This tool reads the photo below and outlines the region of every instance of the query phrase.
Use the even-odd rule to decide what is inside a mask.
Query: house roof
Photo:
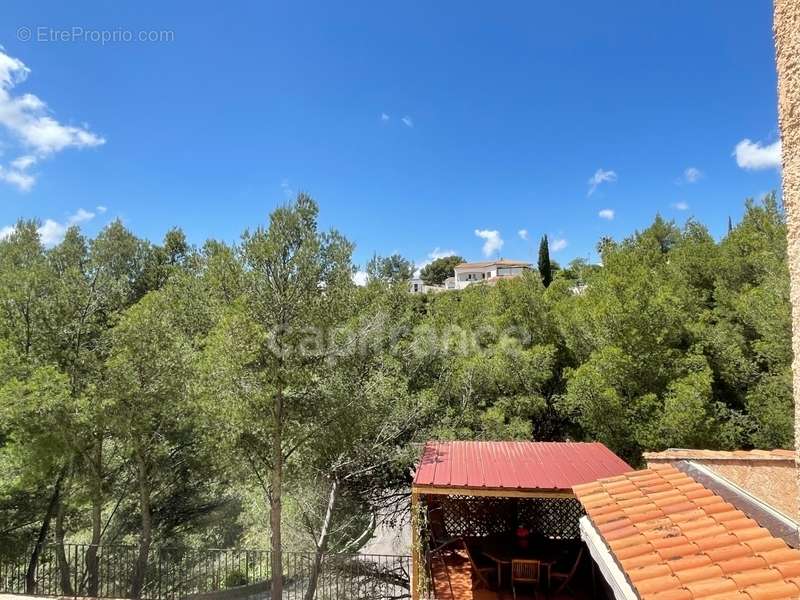
[[[630,471],[631,467],[601,443],[549,442],[505,442],[459,441],[443,442],[431,441],[425,445],[414,480],[414,486],[487,490],[513,490],[520,491],[553,490],[570,492],[574,485]]]
[[[484,269],[492,266],[511,267],[530,267],[530,263],[523,261],[503,259],[498,260],[477,262],[470,263],[466,262],[458,264],[454,268],[459,270],[472,269]]]
[[[800,550],[793,549],[725,500],[687,475],[670,466],[660,466],[573,487],[575,494],[586,510],[587,515],[642,600],[686,600],[787,599],[800,597]]]
[[[644,452],[644,460],[684,460],[723,461],[738,460],[761,461],[794,461],[797,455],[793,450],[776,449],[772,450],[740,450],[730,451],[687,449],[672,448],[659,452]]]
[[[717,451],[687,449],[670,449],[660,452],[644,453],[648,466],[667,463],[676,466],[682,461],[687,461],[705,466],[739,486],[794,520],[800,521],[800,512],[798,508],[798,493],[796,459],[795,451],[788,450]]]

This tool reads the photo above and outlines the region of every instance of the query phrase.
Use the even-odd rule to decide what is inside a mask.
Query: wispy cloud
[[[457,255],[459,253],[455,250],[451,249],[442,249],[438,247],[428,253],[429,260],[435,260],[440,258],[444,258]]]
[[[481,230],[477,229],[474,231],[475,235],[485,240],[482,249],[483,254],[488,257],[499,251],[504,246],[504,242],[498,230]]]
[[[615,211],[613,209],[607,208],[608,209],[603,209],[598,212],[598,216],[603,219],[609,220],[609,221],[614,219],[615,215]]]
[[[527,241],[529,238],[529,233],[527,229],[520,229],[518,232],[518,236],[523,240]]]
[[[103,205],[98,205],[97,207],[96,205],[96,211],[100,214],[104,214],[106,211],[107,213],[107,207]]]
[[[290,184],[288,179],[283,179],[280,185],[285,197],[290,200],[295,194]]]
[[[426,259],[415,263],[415,269],[414,276],[419,278],[421,270],[435,260],[441,258],[458,255],[458,251],[451,249],[442,249],[438,246],[428,253]]]
[[[0,164],[0,181],[13,185],[23,192],[28,191],[32,188],[35,182],[35,177],[17,169],[9,169]]]
[[[404,125],[410,128],[414,128],[414,123],[412,118],[407,115],[401,118],[401,120]]]
[[[683,181],[687,183],[694,183],[700,180],[704,175],[701,170],[695,167],[689,167],[684,170],[683,176]]]
[[[381,121],[385,122],[390,120],[390,116],[387,113],[383,112],[385,113],[381,113],[380,118]]]
[[[85,126],[65,125],[53,118],[47,104],[37,96],[29,93],[14,96],[13,91],[16,86],[26,80],[31,71],[21,60],[7,55],[0,46],[0,126],[8,135],[15,148],[21,152],[20,156],[5,166],[0,165],[0,180],[13,185],[22,191],[30,190],[35,182],[35,176],[27,172],[30,167],[45,158],[69,148],[82,148],[98,146],[106,143],[104,138],[92,132]]]
[[[42,242],[45,247],[51,247],[56,245],[63,240],[68,228],[73,225],[78,225],[90,221],[95,218],[96,213],[79,208],[76,212],[69,216],[63,223],[50,218],[46,219],[37,230]],[[12,234],[15,230],[15,226],[8,225],[0,228],[0,241]]]
[[[552,241],[549,246],[551,251],[556,252],[565,249],[568,245],[568,241],[563,238],[557,238]]]
[[[26,170],[31,166],[35,164],[37,160],[35,156],[29,155],[25,155],[17,158],[11,161],[11,166],[15,169],[22,171]]]
[[[781,143],[779,140],[768,145],[764,146],[759,142],[753,142],[749,139],[744,139],[735,146],[733,154],[739,167],[748,170],[760,170],[773,168],[778,169],[781,167]]]
[[[689,209],[689,204],[684,201],[680,201],[672,204],[672,208],[673,208],[680,211],[685,211]]]
[[[604,170],[600,167],[588,181],[589,188],[587,196],[591,196],[602,183],[611,183],[617,181],[617,175],[615,171],[611,170]]]

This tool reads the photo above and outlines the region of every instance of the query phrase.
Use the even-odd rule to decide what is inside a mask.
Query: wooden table
[[[527,546],[520,545],[517,539],[511,538],[489,538],[481,542],[480,549],[483,555],[497,564],[498,587],[502,586],[502,566],[511,565],[513,559],[528,560],[538,560],[540,564],[540,580],[542,568],[545,573],[545,579],[548,590],[550,586],[550,574],[552,567],[558,560],[556,554],[564,548],[560,545],[547,541],[536,539],[529,540]]]

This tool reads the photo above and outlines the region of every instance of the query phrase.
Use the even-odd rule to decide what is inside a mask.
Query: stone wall
[[[788,226],[788,245],[793,327],[795,422],[795,446],[800,450],[800,381],[800,2],[796,0],[774,0],[774,24],[778,77],[779,121],[782,144],[783,203],[786,209]],[[796,483],[800,488],[800,478]]]

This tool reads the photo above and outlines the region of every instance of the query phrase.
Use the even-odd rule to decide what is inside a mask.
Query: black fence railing
[[[151,551],[141,596],[142,600],[177,600],[193,597],[211,600],[230,598],[269,598],[271,553],[265,550],[214,549],[192,550],[162,548]],[[85,544],[48,544],[43,547],[35,574],[33,590],[26,586],[27,556],[23,555],[16,560],[0,561],[0,593],[66,597],[86,597],[96,588],[98,598],[130,598],[138,548],[131,546],[97,546],[96,570],[87,568],[90,546]],[[284,600],[304,600],[310,586],[315,588],[314,600],[396,600],[410,597],[410,556],[384,555],[325,554],[317,567],[314,553],[283,552]]]

